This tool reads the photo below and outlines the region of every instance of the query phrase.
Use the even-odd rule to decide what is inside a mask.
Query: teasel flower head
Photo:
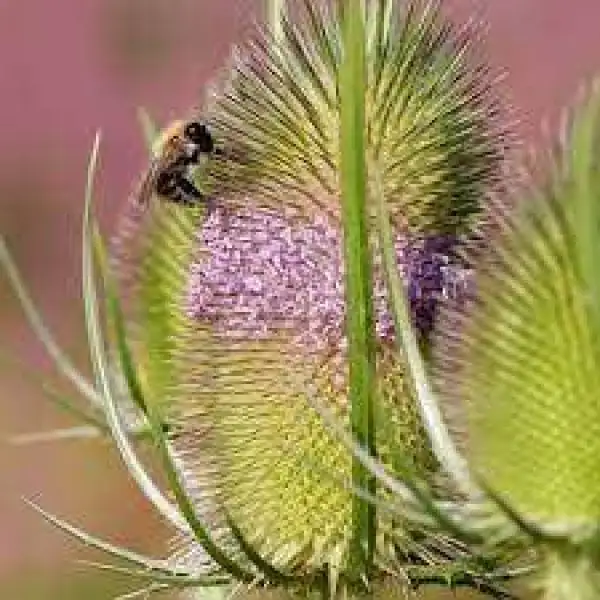
[[[86,205],[84,283],[92,356],[105,406],[107,423],[127,464],[147,496],[178,531],[171,559],[152,566],[156,586],[244,586],[245,593],[403,596],[410,587],[430,582],[469,586],[506,598],[497,583],[497,555],[485,557],[439,525],[437,504],[461,495],[446,472],[441,444],[431,443],[429,409],[419,403],[419,381],[410,371],[415,348],[428,352],[438,306],[449,299],[462,303],[472,295],[472,267],[461,259],[460,245],[477,227],[488,194],[500,184],[508,138],[492,91],[493,79],[476,57],[477,27],[451,25],[443,16],[438,2],[315,3],[305,0],[278,12],[278,20],[236,51],[196,118],[207,122],[217,150],[195,170],[195,183],[207,199],[190,208],[156,198],[149,208],[131,202],[110,253],[118,284],[118,294]],[[165,468],[173,503],[150,479],[127,436],[139,419],[149,429]],[[102,341],[93,267],[102,267],[113,344]]]
[[[598,231],[600,203],[600,88],[597,84],[564,122],[562,139],[552,147],[551,159],[539,170],[539,158],[527,186],[521,186],[509,197],[500,197],[491,209],[497,234],[476,269],[475,295],[460,307],[446,306],[440,319],[437,368],[438,389],[444,405],[461,409],[449,414],[479,486],[488,503],[485,527],[482,516],[467,518],[470,527],[477,527],[500,546],[527,545],[537,553],[538,571],[532,581],[544,600],[590,600],[600,595],[599,533],[600,529],[600,488],[596,474],[600,455],[599,438],[598,369],[600,333],[600,292],[597,265],[600,254]]]

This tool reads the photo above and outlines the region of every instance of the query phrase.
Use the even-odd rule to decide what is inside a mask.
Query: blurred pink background
[[[96,128],[104,132],[96,207],[105,231],[109,231],[123,202],[144,163],[144,149],[136,117],[137,107],[144,106],[162,123],[201,103],[203,86],[219,69],[233,41],[243,35],[259,2],[249,0],[0,0],[0,231],[5,235],[32,291],[61,342],[82,368],[87,369],[79,286],[81,200],[87,156]],[[0,596],[7,599],[88,597],[107,598],[116,595],[120,582],[108,582],[93,592],[90,569],[76,566],[75,559],[90,553],[44,524],[41,519],[23,506],[20,496],[37,498],[45,507],[113,540],[143,551],[161,554],[168,531],[158,521],[125,473],[114,450],[97,442],[63,442],[25,447],[0,446]],[[537,139],[543,117],[554,124],[560,108],[574,101],[583,82],[600,72],[600,3],[596,0],[447,0],[448,11],[463,19],[475,8],[490,23],[486,51],[493,65],[508,72],[505,86],[521,119],[519,130],[527,140]],[[72,424],[68,417],[57,413],[28,379],[0,358],[0,437]],[[4,279],[0,276],[0,349],[25,359],[30,366],[50,372],[49,362],[27,327]]]

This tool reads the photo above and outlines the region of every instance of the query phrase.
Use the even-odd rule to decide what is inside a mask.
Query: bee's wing
[[[159,176],[164,170],[172,167],[174,160],[173,152],[171,148],[166,148],[164,152],[158,156],[154,157],[150,162],[138,185],[136,196],[139,204],[146,207],[149,204],[152,197],[156,192],[156,183]]]
[[[146,171],[143,175],[138,185],[136,196],[139,204],[146,207],[156,192],[156,185],[158,177],[164,170],[173,168],[177,161],[184,151],[181,139],[177,137],[173,137],[164,142],[163,146],[160,151],[151,161]]]
[[[156,181],[159,174],[164,167],[164,160],[160,157],[155,157],[150,163],[146,171],[142,176],[138,184],[138,187],[135,194],[139,204],[143,206],[147,206],[155,192]]]

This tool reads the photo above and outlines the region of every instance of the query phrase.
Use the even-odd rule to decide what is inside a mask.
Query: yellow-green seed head
[[[211,197],[201,210],[162,205],[154,207],[140,230],[145,238],[134,262],[131,311],[138,317],[134,334],[149,396],[160,407],[169,426],[171,447],[200,515],[228,548],[237,546],[230,522],[270,563],[287,572],[314,574],[325,569],[337,576],[346,572],[352,527],[351,454],[324,421],[321,413],[332,414],[347,428],[350,418],[339,171],[340,118],[337,88],[342,48],[341,32],[332,7],[318,9],[303,1],[298,22],[285,19],[281,44],[260,33],[235,57],[205,114],[219,149],[197,176]],[[450,292],[459,296],[462,267],[454,258],[451,245],[475,222],[488,189],[497,182],[504,143],[484,71],[473,62],[469,32],[457,32],[440,17],[438,3],[411,2],[399,9],[386,2],[367,2],[367,165],[380,174],[395,226],[397,263],[407,278],[413,315],[424,336],[429,333],[437,304]],[[426,480],[436,479],[436,469],[394,338],[395,332],[387,304],[387,292],[373,242],[377,397],[376,423],[378,456],[394,474],[409,471]],[[379,510],[377,552],[386,562],[423,554],[428,540],[413,540],[396,514]]]

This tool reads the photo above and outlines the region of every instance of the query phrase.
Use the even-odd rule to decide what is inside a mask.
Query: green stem
[[[268,26],[275,40],[280,43],[283,38],[283,31],[282,20],[284,15],[286,0],[266,0],[266,13]]]
[[[407,297],[398,267],[394,248],[393,233],[384,193],[380,172],[374,167],[372,174],[374,204],[376,211],[377,232],[386,284],[390,297],[390,307],[395,324],[398,348],[405,356],[419,411],[423,424],[427,432],[433,453],[440,464],[453,478],[459,488],[467,494],[475,494],[480,495],[480,491],[472,480],[467,463],[452,440],[443,419],[438,400],[432,390],[424,361],[420,351],[415,332],[411,320]]]
[[[349,395],[352,431],[358,443],[371,454],[375,454],[374,402],[375,392],[375,357],[371,254],[369,246],[368,217],[366,206],[365,115],[366,74],[364,21],[360,3],[347,2],[343,16],[344,38],[344,57],[340,74],[342,220],[344,233],[345,284],[347,313],[346,322],[349,370]],[[368,574],[372,563],[375,539],[375,506],[355,494],[352,507],[353,537],[351,556],[357,576]],[[375,493],[375,478],[355,457],[352,468],[352,482],[354,487]]]

